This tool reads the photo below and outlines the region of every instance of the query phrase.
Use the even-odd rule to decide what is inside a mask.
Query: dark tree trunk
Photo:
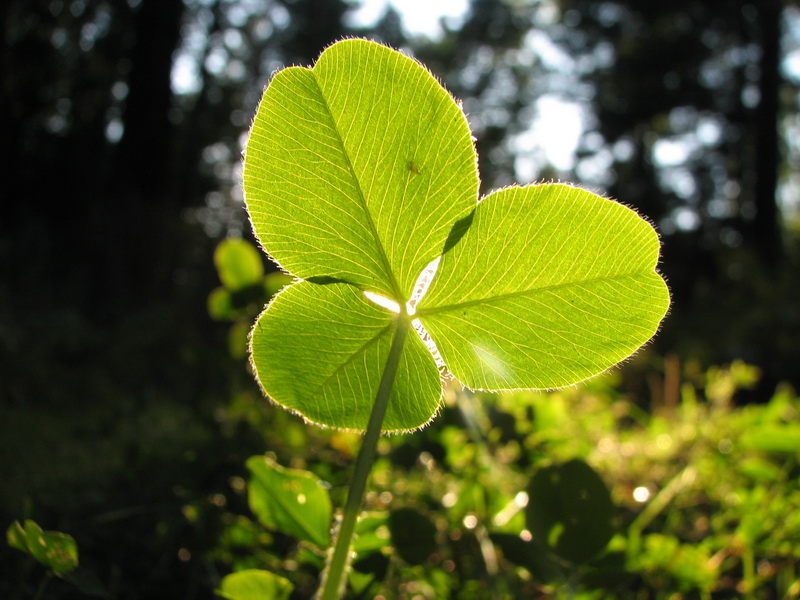
[[[760,98],[755,117],[755,187],[754,191],[755,213],[748,229],[749,241],[757,251],[766,266],[776,266],[782,255],[782,249],[780,219],[776,199],[778,168],[780,161],[780,145],[778,129],[779,109],[779,98],[781,85],[780,62],[781,13],[782,3],[778,0],[762,0],[752,5],[758,10],[761,49],[759,90]]]
[[[173,163],[174,129],[168,116],[172,105],[171,74],[173,55],[179,45],[181,20],[184,8],[181,0],[144,0],[138,10],[135,27],[135,41],[131,54],[131,68],[128,80],[129,91],[123,115],[124,134],[117,147],[113,176],[102,222],[112,224],[109,233],[117,237],[116,250],[109,258],[108,267],[116,276],[110,287],[124,297],[112,299],[114,305],[129,307],[148,304],[169,294],[176,264],[174,259],[181,239],[177,232],[181,207],[175,188]]]
[[[172,58],[179,42],[181,17],[183,13],[183,3],[179,0],[144,0],[136,15],[135,30],[136,40],[131,53],[131,68],[128,80],[129,91],[123,116],[125,131],[118,147],[118,170],[142,197],[144,203],[154,204],[169,191],[171,132],[169,113],[172,103],[171,78]]]

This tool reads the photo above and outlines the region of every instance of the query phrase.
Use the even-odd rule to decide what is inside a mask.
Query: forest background
[[[463,105],[477,142],[484,191],[516,182],[570,180],[634,206],[658,228],[663,240],[662,270],[673,292],[673,308],[654,344],[620,371],[619,390],[651,413],[680,403],[678,378],[738,359],[758,367],[760,378],[736,396],[738,404],[767,402],[780,382],[800,383],[800,247],[800,5],[792,1],[472,0],[423,31],[412,26],[417,5],[370,4],[368,12],[356,0],[10,0],[0,7],[0,374],[0,525],[25,517],[77,536],[84,560],[124,597],[208,597],[225,565],[208,557],[224,527],[220,515],[237,502],[230,478],[243,475],[246,457],[287,444],[273,424],[273,408],[260,398],[240,347],[230,348],[230,323],[211,319],[206,300],[219,281],[212,254],[224,236],[252,238],[242,203],[240,156],[252,114],[271,73],[288,64],[310,65],[325,46],[345,36],[366,36],[404,50],[424,62]],[[15,551],[0,547],[0,596],[17,584]],[[201,524],[185,515],[192,503],[208,504]]]

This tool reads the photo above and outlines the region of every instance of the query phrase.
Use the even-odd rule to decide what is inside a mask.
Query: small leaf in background
[[[231,292],[236,292],[255,285],[259,284],[264,276],[264,270],[261,257],[257,249],[247,241],[237,238],[227,238],[218,244],[214,254],[214,262],[223,285]]]
[[[227,321],[235,319],[238,310],[234,305],[233,299],[229,290],[223,287],[217,287],[209,295],[207,302],[208,313],[213,319],[221,321]]]
[[[565,463],[540,469],[532,478],[528,488],[529,500],[526,510],[527,525],[536,540],[547,545],[555,554],[574,563],[582,563],[588,561],[606,547],[614,532],[613,520],[615,511],[608,489],[597,473],[587,464],[580,460],[572,460]]]
[[[29,554],[39,562],[58,574],[65,574],[75,569],[79,564],[77,544],[72,536],[57,531],[43,531],[41,527],[32,520],[26,520],[24,527],[19,521],[15,521],[7,531],[7,541],[10,546]]]
[[[432,555],[436,548],[436,527],[428,518],[412,508],[402,508],[391,511],[388,523],[391,534],[392,543],[398,556],[408,563],[414,565],[421,565]]]
[[[26,534],[25,530],[19,521],[14,521],[9,527],[6,534],[7,542],[9,546],[30,554],[30,552],[27,545]]]
[[[303,470],[285,469],[265,456],[255,456],[247,460],[247,467],[251,473],[248,489],[248,499],[251,510],[265,526],[269,527],[325,548],[330,542],[330,525],[332,517],[332,507],[328,491],[324,488],[320,479],[312,473]]]
[[[224,577],[220,588],[216,593],[227,600],[288,600],[294,587],[291,582],[268,571],[253,569],[236,572]]]

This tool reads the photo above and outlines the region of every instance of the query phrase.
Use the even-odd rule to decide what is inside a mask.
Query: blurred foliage
[[[7,541],[9,545],[30,555],[40,563],[50,568],[54,573],[61,574],[67,573],[75,569],[79,563],[77,546],[74,539],[70,536],[61,532],[43,531],[33,520],[26,520],[24,527],[19,521],[15,521],[7,530]]]
[[[383,438],[360,535],[348,597],[485,598],[531,597],[580,598],[800,598],[800,551],[800,468],[795,425],[800,414],[800,399],[788,385],[780,386],[766,404],[736,407],[735,395],[757,383],[759,370],[740,362],[704,371],[691,362],[680,367],[677,381],[674,358],[670,376],[657,382],[674,395],[649,415],[619,389],[620,375],[611,373],[579,388],[549,393],[474,394],[451,386],[442,415],[422,433]],[[293,528],[274,523],[263,531],[249,513],[225,515],[227,533],[208,557],[239,569],[248,555],[247,564],[275,571],[295,583],[293,598],[308,598],[321,567],[325,548],[290,535]],[[330,464],[350,461],[355,435],[302,426],[296,433],[304,439],[300,446],[274,446],[269,455],[331,481],[331,495],[341,501],[346,481]],[[253,534],[234,538],[246,522]],[[259,483],[258,493],[268,497],[270,490]]]
[[[286,580],[269,572],[256,570],[243,570],[225,577],[219,590],[218,595],[229,600],[288,600],[292,589],[291,584]]]
[[[210,294],[207,302],[209,315],[214,319],[220,321],[232,321],[228,337],[229,354],[236,359],[243,358],[247,352],[249,332],[253,325],[254,319],[273,295],[293,280],[292,276],[279,272],[272,272],[265,274],[261,255],[251,243],[239,238],[226,238],[219,243],[214,253],[214,261],[218,275],[223,285],[214,289]]]

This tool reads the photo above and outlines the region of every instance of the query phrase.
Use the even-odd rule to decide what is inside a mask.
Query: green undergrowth
[[[800,427],[800,400],[789,387],[779,387],[767,403],[736,407],[736,392],[754,385],[759,370],[739,362],[706,370],[670,357],[662,370],[649,365],[647,396],[659,400],[645,411],[625,389],[634,378],[629,374],[659,360],[644,353],[621,374],[608,374],[585,385],[551,393],[528,392],[479,394],[448,386],[441,415],[420,433],[382,438],[354,548],[357,554],[349,580],[349,598],[696,598],[800,598],[800,547]],[[324,562],[330,505],[342,505],[349,465],[361,439],[355,434],[310,428],[285,412],[262,407],[257,397],[234,402],[226,418],[247,420],[264,433],[269,455],[250,459],[250,482],[237,481],[238,494],[249,495],[251,511],[224,514],[226,526],[218,545],[205,557],[229,570],[267,569],[292,585],[291,598],[311,598]],[[319,500],[302,494],[303,512],[288,517],[270,504],[278,489],[300,491],[297,479],[312,482]],[[582,506],[569,501],[577,496],[586,500]],[[571,543],[571,526],[579,534]]]
[[[625,366],[579,386],[555,392],[472,393],[453,383],[446,386],[441,414],[421,432],[382,437],[354,547],[357,553],[346,598],[474,599],[515,598],[618,598],[622,599],[741,598],[800,598],[800,467],[800,399],[789,386],[781,386],[758,404],[737,406],[739,391],[755,389],[759,369],[739,362],[710,368],[643,350]],[[223,434],[250,438],[249,448],[268,448],[266,455],[252,456],[241,469],[227,468],[216,493],[186,496],[175,508],[181,534],[172,545],[202,578],[201,590],[228,598],[312,598],[323,568],[332,508],[343,504],[361,437],[357,434],[307,426],[301,419],[265,401],[253,385],[236,387],[215,417]],[[115,573],[94,566],[82,527],[64,527],[81,548],[81,566],[62,575],[29,544],[17,543],[19,524],[9,527],[9,550],[20,564],[42,563],[24,570],[25,580],[58,594],[71,590],[106,597]],[[237,324],[249,322],[282,281],[257,266],[237,279],[221,278],[232,301],[209,300],[212,315],[231,324],[231,354],[243,363],[246,340]],[[570,502],[559,502],[557,479],[585,490],[581,514],[590,521],[575,520],[583,544],[570,543]],[[238,242],[225,242],[217,255],[220,264],[233,255],[239,265],[254,247]],[[293,498],[301,510],[289,515],[274,498]],[[42,528],[57,528],[43,519]]]

